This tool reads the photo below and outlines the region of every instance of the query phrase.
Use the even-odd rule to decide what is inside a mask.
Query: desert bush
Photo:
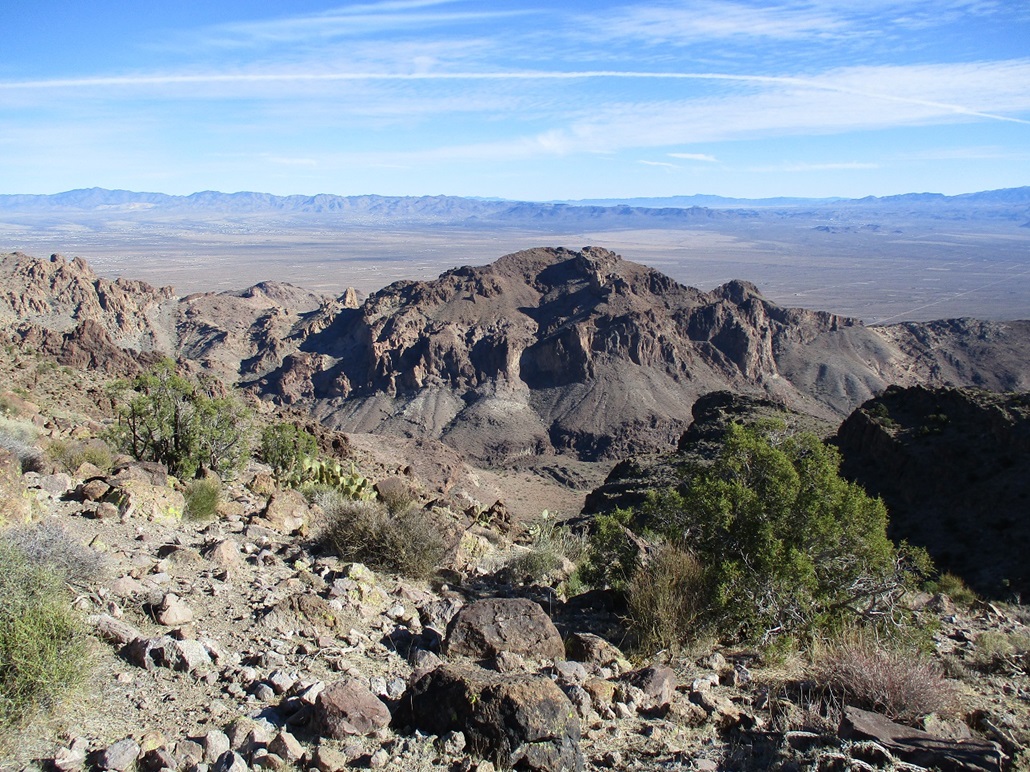
[[[944,678],[942,670],[921,652],[887,646],[863,634],[846,635],[817,655],[814,664],[814,677],[829,694],[847,704],[882,713],[892,719],[911,724],[927,714],[947,715],[955,711],[957,695],[954,686]]]
[[[52,574],[61,581],[75,585],[86,586],[102,578],[106,567],[104,556],[79,541],[53,520],[44,520],[34,524],[7,528],[0,531],[0,544],[16,551],[25,561]]]
[[[325,514],[326,521],[320,540],[323,547],[347,560],[363,563],[373,568],[414,578],[423,578],[431,574],[446,554],[446,546],[422,511],[408,510],[393,516],[382,503],[351,498],[337,491],[327,491],[315,497]]]
[[[217,512],[217,508],[221,498],[221,484],[216,478],[202,478],[194,480],[187,485],[184,496],[186,502],[185,517],[191,520],[205,520],[214,517]]]
[[[87,640],[70,605],[62,577],[47,566],[28,559],[22,550],[6,539],[0,539],[0,734],[15,731],[39,712],[52,709],[88,672],[88,653]]]
[[[318,453],[317,441],[314,436],[291,423],[280,422],[266,426],[261,432],[260,451],[262,460],[271,466],[277,483],[283,485],[298,477],[305,461],[316,457]]]
[[[38,472],[44,469],[44,460],[42,452],[34,445],[38,432],[33,424],[19,420],[0,417],[0,448],[8,451],[18,459],[23,472]]]
[[[531,524],[528,529],[529,541],[527,548],[517,553],[505,566],[505,572],[517,581],[543,582],[552,577],[563,567],[574,563],[583,555],[585,547],[584,539],[573,534],[566,528],[558,524],[545,513],[539,520]]]
[[[216,396],[205,392],[201,385],[175,374],[175,362],[166,359],[149,372],[115,390],[113,397],[119,402],[118,421],[111,433],[112,440],[119,448],[140,460],[159,462],[166,465],[170,473],[181,478],[192,478],[203,466],[222,474],[231,474],[239,470],[250,453],[250,413],[235,396]]]
[[[399,486],[397,487],[388,487],[378,492],[378,497],[387,508],[392,515],[398,515],[418,505],[418,500],[416,496],[409,488]]]
[[[650,530],[692,552],[704,566],[708,615],[726,638],[766,643],[778,636],[832,627],[850,618],[900,627],[907,619],[899,599],[928,570],[929,560],[921,550],[896,549],[886,536],[887,513],[882,502],[839,476],[840,454],[811,434],[775,436],[756,428],[731,425],[715,463],[693,467],[681,487],[656,493],[627,520],[638,531]]]
[[[640,647],[647,650],[673,648],[689,637],[698,637],[709,594],[706,585],[705,572],[695,556],[671,544],[664,544],[636,569],[626,588],[628,619]]]
[[[594,520],[584,559],[579,571],[582,580],[588,585],[601,589],[609,588],[619,591],[624,590],[637,567],[640,552],[639,541],[629,528],[633,515],[632,510],[618,509],[612,513],[597,516]]]
[[[945,595],[958,605],[964,607],[970,607],[979,597],[965,583],[962,578],[949,572],[940,575],[937,579],[926,584],[927,591],[934,593],[941,593]]]
[[[83,464],[88,463],[98,468],[105,473],[110,472],[113,464],[113,458],[110,448],[100,440],[92,440],[88,442],[70,441],[55,439],[46,447],[46,455],[59,468],[70,474],[75,473]]]

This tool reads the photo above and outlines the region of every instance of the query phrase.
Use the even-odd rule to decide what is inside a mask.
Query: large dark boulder
[[[481,659],[493,658],[502,652],[517,654],[537,659],[565,659],[563,640],[551,620],[539,605],[527,599],[515,598],[492,598],[477,601],[462,608],[449,624],[445,643],[447,653]]]
[[[580,725],[576,709],[557,685],[548,677],[535,674],[500,674],[470,665],[443,665],[422,677],[405,694],[395,718],[395,725],[412,727],[431,734],[441,735],[450,731],[461,731],[465,736],[469,753],[493,760],[499,767],[545,772],[574,771],[583,770],[583,758],[579,749]]]
[[[836,441],[843,455],[842,473],[885,501],[890,515],[889,537],[925,547],[939,569],[960,575],[977,593],[1002,599],[1030,593],[1030,508],[1030,393],[1003,394],[971,389],[890,388],[879,397],[862,405],[840,427]]]

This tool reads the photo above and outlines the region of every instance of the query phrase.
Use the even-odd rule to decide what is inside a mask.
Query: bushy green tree
[[[264,462],[271,466],[277,483],[283,484],[294,478],[298,478],[306,460],[315,458],[318,453],[317,440],[313,435],[291,423],[280,422],[266,426],[261,432],[261,456]]]
[[[239,470],[250,453],[251,418],[249,410],[234,395],[220,396],[208,392],[197,383],[178,375],[173,360],[164,360],[147,373],[137,376],[123,391],[124,401],[118,412],[118,422],[113,431],[113,438],[120,448],[140,460],[159,462],[166,465],[170,473],[181,478],[193,478],[202,466],[222,474],[230,474]]]
[[[646,528],[695,555],[706,575],[696,586],[707,595],[708,617],[726,637],[766,641],[778,635],[829,626],[842,619],[887,620],[900,613],[898,601],[913,577],[928,568],[928,558],[906,547],[897,550],[886,536],[887,513],[883,503],[839,476],[840,454],[810,433],[781,438],[767,430],[731,425],[715,463],[694,468],[680,488],[656,493],[634,516],[634,528]]]

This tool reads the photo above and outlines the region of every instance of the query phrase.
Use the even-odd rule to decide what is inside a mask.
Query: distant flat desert
[[[254,217],[191,226],[112,220],[100,223],[0,218],[0,250],[43,256],[55,253],[86,258],[101,276],[141,279],[158,286],[172,285],[178,294],[239,289],[267,280],[283,281],[333,295],[353,286],[364,296],[398,280],[428,280],[457,265],[485,265],[508,253],[535,246],[601,246],[617,252],[626,259],[652,266],[681,282],[707,291],[735,277],[755,283],[766,297],[778,304],[830,311],[877,324],[968,316],[998,320],[1030,318],[1030,229],[1009,223],[991,224],[944,221],[930,228],[926,223],[819,225],[807,218],[795,223],[788,218],[756,223],[719,223],[688,229],[606,230],[573,232],[526,228],[418,227],[334,227],[318,223],[281,225]]]

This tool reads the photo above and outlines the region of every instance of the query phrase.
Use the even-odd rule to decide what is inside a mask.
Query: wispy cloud
[[[718,163],[718,159],[711,155],[708,154],[675,152],[667,154],[671,157],[679,159],[686,160],[710,163]]]
[[[876,32],[879,37],[885,32],[884,19],[890,19],[890,27],[925,28],[952,22],[962,16],[980,17],[1004,10],[1003,5],[989,0],[943,0],[930,4],[922,0],[870,0],[860,3],[841,2],[837,0],[788,0],[777,2],[682,0],[677,2],[633,4],[609,13],[601,12],[582,17],[578,21],[593,37],[613,41],[633,41],[653,45],[688,45],[702,42],[760,40],[787,42],[814,40],[838,41],[843,38],[861,38]]]
[[[661,162],[646,160],[639,160],[638,163],[644,165],[663,168],[674,170],[682,168],[675,164],[665,162]]]
[[[473,5],[474,10],[441,10],[444,6],[471,5],[461,0],[414,0],[410,2],[385,2],[351,5],[320,13],[280,17],[275,19],[222,25],[212,28],[201,34],[201,43],[230,48],[277,45],[290,45],[353,38],[389,32],[419,30],[448,25],[478,23],[526,15],[531,12],[523,10],[484,10],[481,6]]]
[[[761,173],[795,173],[848,170],[870,170],[880,168],[880,164],[864,162],[838,162],[834,163],[785,163],[772,165],[748,167],[747,171]]]
[[[919,108],[931,115],[957,115],[1025,124],[1029,121],[1002,113],[1030,111],[1030,58],[1003,62],[984,62],[952,65],[896,66],[842,68],[814,78],[701,72],[573,71],[419,72],[238,72],[137,75],[0,82],[0,91],[68,89],[102,89],[163,86],[272,84],[419,81],[475,82],[480,81],[542,81],[613,80],[716,81],[733,82],[766,88],[766,93],[780,93],[795,98],[807,92],[823,92]]]

